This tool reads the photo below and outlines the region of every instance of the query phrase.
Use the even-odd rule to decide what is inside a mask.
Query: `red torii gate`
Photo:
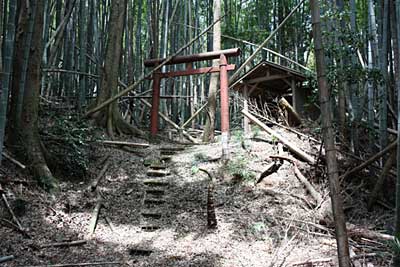
[[[207,73],[220,72],[220,87],[221,109],[221,128],[222,136],[223,154],[228,153],[229,123],[229,105],[228,82],[228,72],[235,69],[235,64],[228,64],[228,57],[234,57],[240,55],[240,49],[236,48],[183,56],[176,56],[165,64],[169,65],[186,63],[186,69],[181,71],[169,72],[154,72],[152,77],[153,81],[152,99],[151,118],[151,133],[153,136],[157,134],[158,130],[158,123],[159,119],[158,115],[160,98],[160,80],[163,78],[194,75]],[[193,69],[192,64],[193,62],[217,59],[220,58],[220,62],[219,66],[213,67],[208,67]],[[164,58],[157,59],[151,59],[143,61],[146,67],[155,67],[167,59]]]

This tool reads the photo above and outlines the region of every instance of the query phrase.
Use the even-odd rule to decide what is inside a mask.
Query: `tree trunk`
[[[219,73],[212,73],[211,75],[209,88],[208,99],[208,115],[204,131],[203,140],[205,142],[209,142],[214,140],[215,121],[217,101],[217,90],[219,77]],[[221,22],[219,21],[213,26],[213,51],[220,50],[221,48]],[[220,18],[221,14],[221,0],[214,0],[213,7],[214,12],[213,17],[214,22]],[[219,59],[213,61],[213,66],[219,66]]]
[[[15,27],[16,3],[15,1],[10,1],[8,8],[9,12],[7,24],[5,28],[4,37],[5,35],[4,44],[4,50],[5,54],[4,61],[4,69],[0,71],[0,134],[0,165],[1,163],[1,158],[3,147],[6,119],[9,90],[11,78],[11,72],[13,59],[13,55],[15,34]],[[4,8],[4,13],[6,13],[7,8]]]
[[[42,38],[33,38],[30,49],[29,59],[29,63],[26,75],[26,82],[23,99],[23,104],[22,108],[21,121],[17,131],[20,141],[23,145],[22,150],[25,160],[31,168],[32,171],[44,188],[51,191],[58,188],[58,184],[47,165],[43,152],[44,152],[44,148],[40,141],[38,130],[38,116],[41,74],[41,66],[43,47]],[[34,22],[33,36],[37,37],[42,36],[43,28],[44,0],[37,0],[36,14]],[[23,51],[16,51],[16,54],[23,54]]]
[[[319,0],[311,0],[310,2],[312,21],[315,49],[315,53],[317,73],[318,85],[320,93],[320,98],[322,118],[322,125],[324,140],[326,155],[326,159],[328,171],[329,184],[332,207],[335,223],[335,231],[336,235],[339,264],[340,267],[350,267],[350,262],[348,240],[346,229],[345,218],[342,201],[340,193],[341,192],[339,183],[336,156],[336,151],[334,141],[334,133],[332,123],[332,115],[329,98],[330,94],[325,71],[324,53],[322,45],[322,37],[320,21],[320,15]]]
[[[101,70],[100,92],[97,98],[97,104],[101,103],[117,94],[118,90],[119,67],[121,62],[121,58],[122,46],[127,0],[121,1],[111,1],[111,11],[108,29],[108,39],[106,48],[104,65]],[[130,134],[143,135],[143,133],[126,122],[119,111],[118,102],[114,102],[106,108],[94,114],[94,117],[98,124],[106,128],[108,134],[112,139],[115,135],[115,133],[124,134]]]
[[[395,220],[395,229],[396,237],[399,238],[400,228],[400,138],[400,130],[398,131],[397,146],[397,170],[396,193],[396,199]],[[400,0],[396,0],[396,13],[397,21],[396,25],[397,29],[397,38],[399,41],[397,42],[398,46],[397,49],[400,50]],[[399,73],[396,73],[396,79],[397,95],[398,117],[397,126],[399,130],[400,128],[400,78]],[[392,265],[396,267],[400,267],[400,251],[396,248],[395,250],[394,265]],[[400,69],[399,65],[397,69]]]

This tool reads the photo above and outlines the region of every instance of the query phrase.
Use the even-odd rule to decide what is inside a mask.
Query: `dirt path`
[[[221,153],[219,144],[196,146],[176,151],[155,146],[143,151],[142,156],[114,149],[105,149],[102,153],[111,153],[112,165],[98,186],[105,206],[101,209],[95,234],[90,238],[87,231],[93,209],[96,204],[96,195],[86,191],[88,181],[62,183],[62,193],[55,199],[48,198],[42,191],[22,185],[10,184],[6,189],[10,199],[24,199],[27,205],[25,213],[20,216],[21,222],[33,238],[27,239],[5,224],[0,223],[0,255],[14,255],[15,259],[1,266],[23,266],[94,262],[117,262],[121,266],[255,266],[334,266],[336,243],[331,231],[317,225],[317,211],[312,204],[312,200],[294,174],[290,164],[284,161],[278,170],[264,178],[261,183],[254,185],[255,181],[271,161],[268,156],[278,153],[278,146],[264,142],[251,141],[244,145],[242,140],[232,139],[232,165],[225,166],[217,159]],[[199,167],[206,169],[216,178],[214,199],[218,225],[216,230],[207,230],[207,193],[208,177],[203,173],[193,171]],[[359,254],[371,253],[378,249],[386,256],[387,246],[379,241],[352,242],[352,248]],[[40,247],[51,242],[87,240],[83,245],[67,247]],[[314,178],[313,183],[326,199],[326,183]],[[365,260],[379,267],[383,256],[376,256]],[[299,166],[304,173],[313,174],[309,166]],[[311,152],[315,148],[304,142],[303,150]],[[243,178],[235,178],[234,172],[240,172]],[[97,174],[102,165],[92,173]],[[110,263],[102,266],[115,266]]]

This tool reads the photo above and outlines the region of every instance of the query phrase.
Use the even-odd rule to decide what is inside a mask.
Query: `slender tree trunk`
[[[384,0],[383,17],[382,21],[383,25],[382,24],[381,46],[380,58],[381,58],[381,66],[382,81],[379,86],[379,97],[380,105],[379,112],[380,110],[379,117],[380,147],[383,148],[387,146],[388,139],[387,132],[387,102],[388,96],[387,98],[388,82],[388,44],[388,30],[389,4],[389,0]]]
[[[5,34],[4,43],[4,67],[2,71],[0,71],[0,121],[0,165],[1,163],[2,153],[4,140],[6,120],[7,109],[9,90],[11,79],[11,72],[13,59],[13,55],[15,34],[15,20],[17,5],[16,1],[10,1],[8,8],[9,13],[8,18],[6,29],[4,33]],[[4,10],[8,10],[5,7]],[[3,12],[6,13],[6,11]]]
[[[219,77],[219,73],[213,73],[211,75],[209,88],[208,99],[208,115],[204,131],[203,140],[205,142],[209,142],[214,140],[214,134],[216,117],[217,97],[217,90]],[[215,51],[221,49],[221,23],[219,20],[213,27],[213,50]],[[214,22],[220,18],[221,14],[221,0],[214,0],[213,8],[214,12],[213,16]],[[219,60],[213,60],[213,66],[219,66]]]
[[[337,248],[339,263],[339,267],[351,267],[350,260],[348,242],[345,220],[345,216],[343,208],[342,199],[340,193],[341,192],[340,187],[336,157],[336,150],[334,142],[334,133],[332,123],[332,115],[329,98],[330,94],[325,71],[324,53],[322,45],[322,38],[320,20],[320,15],[319,0],[311,0],[310,2],[315,48],[315,53],[318,84],[319,88],[322,118],[322,126],[327,162],[330,193],[332,205],[332,209],[335,222],[335,229],[337,244]]]
[[[396,199],[395,220],[395,228],[396,238],[400,240],[400,181],[400,131],[398,131],[397,143],[397,170],[396,193]],[[396,25],[397,31],[397,39],[399,40],[397,43],[398,47],[397,48],[400,52],[400,0],[396,0],[396,13],[397,21]],[[397,129],[400,129],[400,74],[396,73],[397,100],[398,114]],[[393,267],[400,267],[400,251],[396,247],[395,252],[394,262]],[[400,65],[399,61],[397,61],[399,65],[396,69],[400,70]]]

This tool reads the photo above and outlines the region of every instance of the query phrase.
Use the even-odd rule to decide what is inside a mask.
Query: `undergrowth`
[[[231,176],[236,179],[241,180],[248,181],[252,181],[254,180],[256,176],[254,172],[250,170],[247,166],[248,164],[248,160],[245,156],[241,155],[238,155],[230,160],[227,164],[226,166],[226,170],[230,176]]]
[[[96,128],[91,126],[87,121],[81,119],[75,114],[64,114],[50,113],[50,112],[46,114],[44,121],[42,120],[40,132],[46,148],[49,153],[52,161],[48,163],[55,175],[71,180],[83,178],[86,176],[89,167],[90,143],[99,138],[96,135]]]

